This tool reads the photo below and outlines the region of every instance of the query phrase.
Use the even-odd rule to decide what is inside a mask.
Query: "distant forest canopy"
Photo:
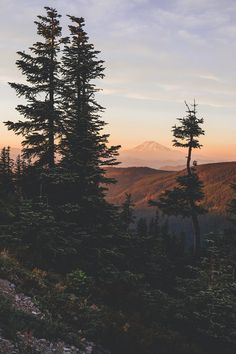
[[[203,234],[200,219],[208,210],[204,204],[205,192],[196,161],[191,160],[193,151],[201,148],[201,136],[205,134],[203,127],[203,119],[199,118],[195,101],[190,105],[186,103],[186,112],[172,128],[174,146],[187,150],[186,169],[180,174],[176,174],[174,184],[167,184],[163,193],[146,201],[153,210],[153,217],[149,220],[142,217],[135,222],[133,195],[127,190],[120,206],[111,203],[106,197],[108,186],[117,183],[113,175],[106,172],[111,167],[116,166],[119,146],[108,146],[109,135],[103,133],[105,123],[102,118],[103,108],[96,100],[96,81],[104,77],[104,63],[85,31],[85,20],[81,17],[69,16],[69,37],[63,37],[59,14],[56,9],[45,7],[44,15],[40,15],[35,22],[40,41],[30,44],[28,51],[19,51],[16,64],[26,83],[9,83],[19,97],[26,102],[17,106],[21,120],[4,122],[8,128],[22,137],[22,155],[13,161],[8,147],[2,149],[0,159],[0,278],[14,284],[16,291],[27,294],[40,309],[40,315],[15,306],[12,295],[8,296],[0,280],[0,352],[4,337],[23,353],[34,352],[33,344],[37,338],[44,338],[51,342],[62,341],[83,350],[89,342],[93,344],[93,354],[112,354],[234,354],[236,347],[236,184],[234,174],[227,186],[221,185],[222,192],[231,187],[232,195],[226,209],[230,223],[226,230]],[[181,234],[171,231],[168,225],[168,217],[176,217],[191,220],[192,231],[186,230]],[[148,180],[150,191],[155,180]]]

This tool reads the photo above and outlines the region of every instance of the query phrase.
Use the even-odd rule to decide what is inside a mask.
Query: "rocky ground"
[[[41,319],[45,317],[33,302],[30,297],[27,296],[22,293],[16,293],[15,285],[6,280],[0,279],[0,292],[12,302],[12,306],[19,310],[23,311],[23,312],[31,314]]]
[[[3,354],[92,354],[96,353],[99,354],[99,352],[95,351],[92,344],[87,344],[86,349],[83,351],[73,346],[69,346],[62,342],[57,342],[53,343],[48,341],[44,339],[38,339],[34,337],[29,337],[28,335],[19,333],[17,343],[14,343],[1,337],[0,338],[0,353]]]
[[[56,342],[51,342],[45,339],[41,338],[36,338],[29,333],[17,333],[17,338],[15,342],[9,340],[3,337],[0,328],[0,354],[69,354],[110,354],[103,350],[98,349],[93,343],[85,342],[83,351],[80,349],[60,341]],[[44,319],[44,315],[34,303],[31,298],[27,296],[22,293],[17,293],[15,285],[6,280],[0,279],[0,293],[5,297],[11,301],[13,307],[26,313],[33,315],[40,319]]]

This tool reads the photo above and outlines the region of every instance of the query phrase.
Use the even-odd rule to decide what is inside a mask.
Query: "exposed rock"
[[[95,347],[93,343],[88,342],[84,344],[84,349],[80,349],[72,345],[69,345],[61,341],[57,342],[51,342],[45,339],[38,339],[32,336],[28,336],[27,334],[18,334],[19,342],[19,346],[21,350],[25,350],[29,347],[34,354],[43,354],[41,353],[48,354],[109,354],[109,352],[103,351]]]
[[[17,340],[16,344],[9,340],[4,339],[0,335],[0,354],[16,354],[27,353],[29,352],[33,354],[111,354],[108,352],[103,350],[96,347],[93,343],[87,342],[83,350],[80,349],[72,345],[72,346],[68,345],[63,342],[51,342],[45,339],[38,339],[32,336],[27,335],[29,334],[18,333]]]
[[[45,354],[84,354],[79,349],[73,346],[68,345],[63,342],[51,342],[45,339],[38,339],[32,336],[29,337],[28,335],[24,334],[19,334],[18,339],[19,337],[19,346],[22,351],[27,350],[29,347],[33,353],[38,354],[44,353]]]
[[[32,334],[28,333],[17,333],[16,343],[13,342],[4,338],[0,331],[0,354],[19,354],[23,353],[42,354],[110,354],[110,353],[101,349],[94,345],[94,343],[84,341],[82,350],[72,345],[69,345],[61,341],[55,342],[51,342],[48,340],[35,338]],[[26,313],[33,315],[40,319],[44,319],[44,315],[33,302],[31,298],[27,296],[22,293],[17,293],[16,290],[15,285],[6,280],[0,279],[0,293],[2,294],[11,301],[13,307]]]
[[[11,300],[12,304],[13,307],[26,313],[28,313],[38,317],[42,319],[44,316],[40,310],[38,308],[33,302],[31,298],[27,296],[22,293],[16,293],[15,285],[6,280],[0,279],[0,293],[1,293],[9,299]]]
[[[14,284],[13,284],[6,280],[2,279],[0,279],[0,292],[8,298],[11,298],[9,299],[13,300],[15,292],[15,288]]]
[[[12,342],[1,337],[0,338],[0,354],[20,354],[20,353],[16,347]]]

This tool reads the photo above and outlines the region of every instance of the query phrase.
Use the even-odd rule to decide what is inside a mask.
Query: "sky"
[[[201,140],[203,145],[202,154],[219,160],[235,160],[236,152],[236,0],[65,0],[44,1],[38,0],[0,0],[0,51],[0,146],[8,144],[15,147],[20,146],[20,138],[7,131],[2,122],[19,118],[15,108],[19,101],[13,89],[8,86],[7,82],[21,82],[23,77],[16,67],[16,50],[26,51],[37,39],[35,22],[37,15],[44,14],[44,6],[55,7],[62,16],[63,34],[67,34],[68,21],[66,14],[85,17],[86,30],[95,48],[101,51],[100,58],[105,60],[105,78],[98,83],[102,90],[96,98],[106,109],[103,116],[108,124],[107,131],[111,134],[110,143],[121,144],[124,150],[148,140],[154,140],[169,147],[172,143],[171,127],[185,114],[185,99],[189,104],[195,99],[198,104],[198,115],[204,118],[205,135]]]

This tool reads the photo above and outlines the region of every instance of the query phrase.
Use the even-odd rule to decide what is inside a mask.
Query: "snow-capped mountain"
[[[137,146],[132,149],[128,150],[129,152],[133,151],[138,152],[145,152],[145,153],[149,152],[151,153],[155,152],[160,152],[160,151],[168,153],[172,151],[172,150],[154,141],[145,141],[145,142]]]
[[[125,167],[138,166],[136,167],[144,166],[159,169],[167,165],[169,170],[172,166],[179,166],[179,169],[182,169],[185,163],[186,159],[186,151],[182,151],[170,148],[169,148],[154,141],[145,141],[145,142],[133,148],[126,150],[121,151],[120,154],[119,161],[121,161],[121,166]],[[194,159],[198,160],[199,163],[206,163],[211,161],[203,157],[195,155]]]

